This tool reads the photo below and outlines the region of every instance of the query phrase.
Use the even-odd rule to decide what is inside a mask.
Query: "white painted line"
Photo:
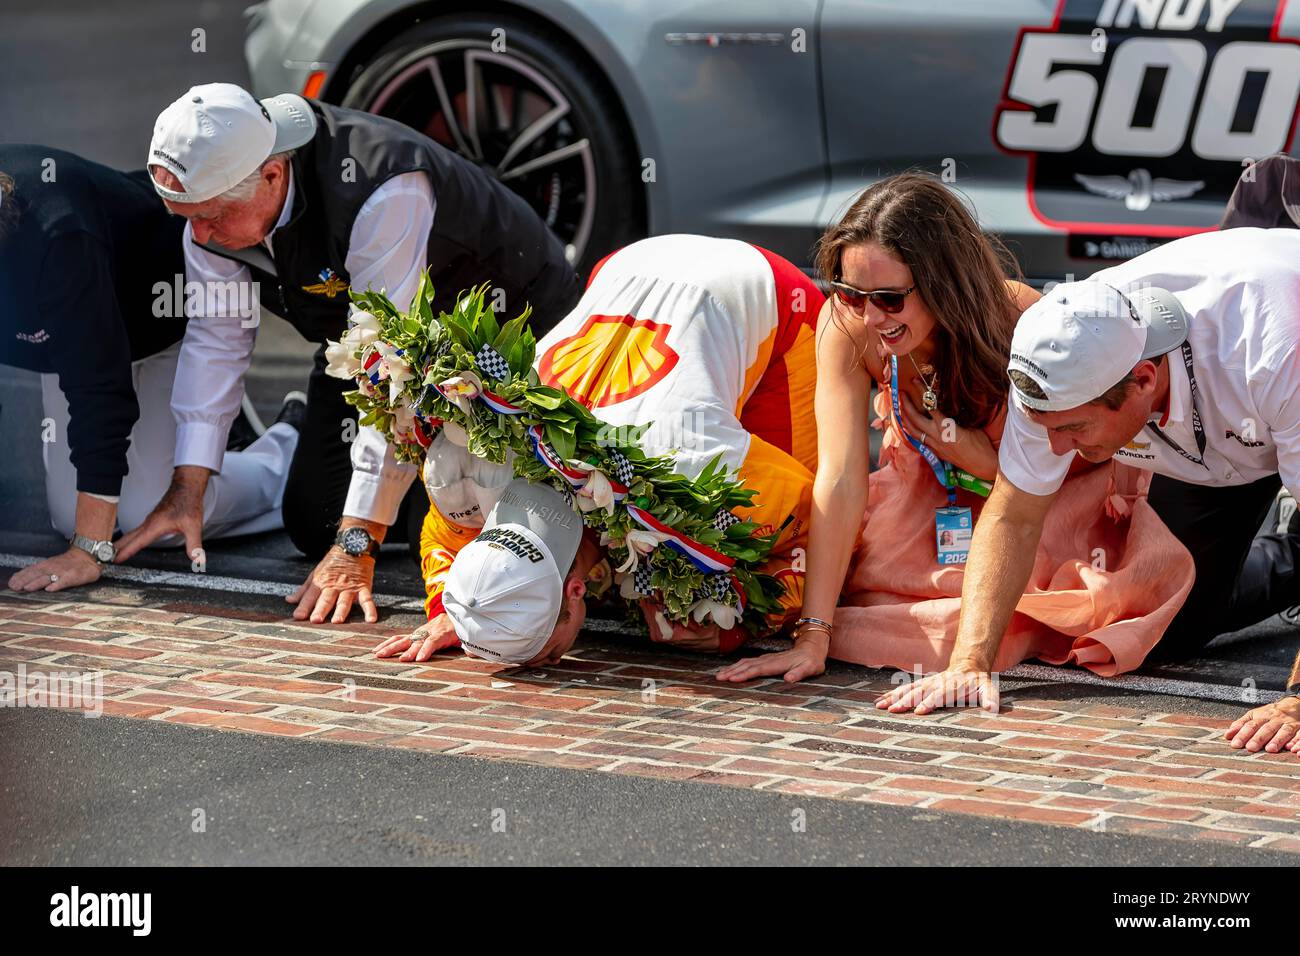
[[[1103,678],[1083,669],[1067,669],[1041,664],[1021,664],[1001,673],[1003,677],[1061,684],[1082,684],[1249,705],[1268,703],[1281,697],[1281,692],[1254,690],[1254,700],[1247,700],[1249,688],[1238,685],[1227,685],[1132,674]],[[203,573],[162,571],[111,564],[104,569],[104,576],[110,579],[149,585],[163,585],[247,594],[287,596],[297,589],[295,585]],[[592,632],[636,636],[639,631],[626,622],[588,617],[583,629]],[[421,611],[423,600],[391,595],[374,594],[377,606],[402,610]],[[42,559],[37,556],[0,553],[0,565],[23,567]],[[788,649],[790,642],[767,639],[751,645],[764,650]]]
[[[245,594],[288,596],[298,589],[296,585],[195,572],[162,571],[121,565],[110,565],[103,569],[102,578],[148,585],[162,585]],[[376,606],[403,610],[423,610],[423,600],[391,595],[374,594]],[[0,553],[0,565],[24,567],[43,559],[38,556]],[[58,592],[74,597],[76,591]]]

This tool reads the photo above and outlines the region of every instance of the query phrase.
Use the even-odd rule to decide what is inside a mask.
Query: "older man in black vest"
[[[291,598],[298,619],[345,621],[355,602],[369,621],[377,619],[370,589],[377,546],[394,521],[416,470],[395,460],[379,433],[355,426],[356,412],[342,397],[349,384],[325,375],[324,341],[342,335],[350,310],[347,289],[384,289],[400,308],[409,306],[423,269],[430,268],[439,306],[449,308],[460,291],[490,281],[497,301],[513,314],[530,303],[538,336],[569,311],[579,296],[578,280],[558,240],[523,200],[478,167],[396,121],[283,94],[259,102],[237,85],[211,84],[192,88],[159,115],[147,159],[155,187],[171,211],[188,219],[182,239],[189,276],[234,290],[256,286],[256,304],[284,317],[309,341],[320,343],[307,392],[307,408],[284,499],[285,526],[299,550],[322,561]],[[246,296],[234,295],[231,306],[191,318],[182,349],[172,404],[178,427],[173,485],[155,512],[118,550],[126,558],[164,532],[192,530],[204,486],[220,457],[256,335],[258,310],[240,307]]]

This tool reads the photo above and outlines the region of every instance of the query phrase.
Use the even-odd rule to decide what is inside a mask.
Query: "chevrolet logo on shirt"
[[[1151,442],[1141,442],[1133,439],[1115,453],[1117,457],[1125,458],[1143,461],[1152,461],[1156,460],[1156,455],[1150,452]]]
[[[331,299],[340,293],[348,290],[348,284],[339,278],[332,269],[327,267],[321,270],[319,274],[320,282],[302,286],[303,291],[317,295],[324,295]]]

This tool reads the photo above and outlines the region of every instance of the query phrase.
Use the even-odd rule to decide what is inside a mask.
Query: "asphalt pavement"
[[[113,717],[92,720],[44,710],[0,710],[0,863],[622,863],[814,863],[1279,864],[1295,859],[1289,854],[954,816],[876,804],[798,798],[774,793],[312,741],[287,740]],[[154,115],[192,83],[248,80],[242,61],[242,0],[171,3],[71,1],[5,11],[0,22],[0,141],[48,143],[124,169],[141,166]],[[1139,671],[1155,684],[1099,687],[1079,683],[1067,692],[1221,717],[1242,707],[1196,695],[1172,698],[1151,689],[1172,680],[1223,688],[1279,689],[1300,639],[1296,628],[1274,621],[1220,640],[1198,661]],[[0,385],[0,552],[15,555],[51,554],[66,545],[49,529],[41,461],[39,381],[30,373],[7,369]],[[247,387],[264,418],[273,417],[283,392],[304,386],[311,346],[273,316],[261,328]],[[310,568],[281,533],[207,544],[210,575],[259,582],[300,583]],[[421,585],[403,547],[388,547],[379,564],[377,590],[396,598],[418,599]],[[182,571],[189,566],[177,552],[147,552],[134,567]],[[247,599],[237,591],[215,590],[204,599],[236,607]],[[791,811],[808,810],[807,832],[791,830]],[[206,811],[206,833],[191,829],[195,809]],[[191,50],[195,29],[205,30],[205,52]],[[492,830],[494,808],[504,810],[505,833]]]
[[[230,733],[109,717],[88,718],[55,710],[0,710],[0,766],[24,768],[0,782],[0,865],[420,865],[914,865],[1201,866],[1294,864],[1292,854],[1005,822],[910,809],[478,759]]]

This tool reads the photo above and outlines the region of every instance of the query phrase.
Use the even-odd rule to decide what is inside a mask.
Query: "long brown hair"
[[[910,171],[875,183],[857,198],[840,221],[828,229],[818,244],[816,258],[821,277],[828,282],[839,279],[844,249],[871,240],[910,267],[918,294],[936,319],[934,357],[941,411],[964,427],[985,427],[996,417],[1008,394],[1006,371],[1012,334],[1021,310],[1005,279],[1022,277],[1014,258],[999,240],[986,236],[962,200],[933,175]]]

